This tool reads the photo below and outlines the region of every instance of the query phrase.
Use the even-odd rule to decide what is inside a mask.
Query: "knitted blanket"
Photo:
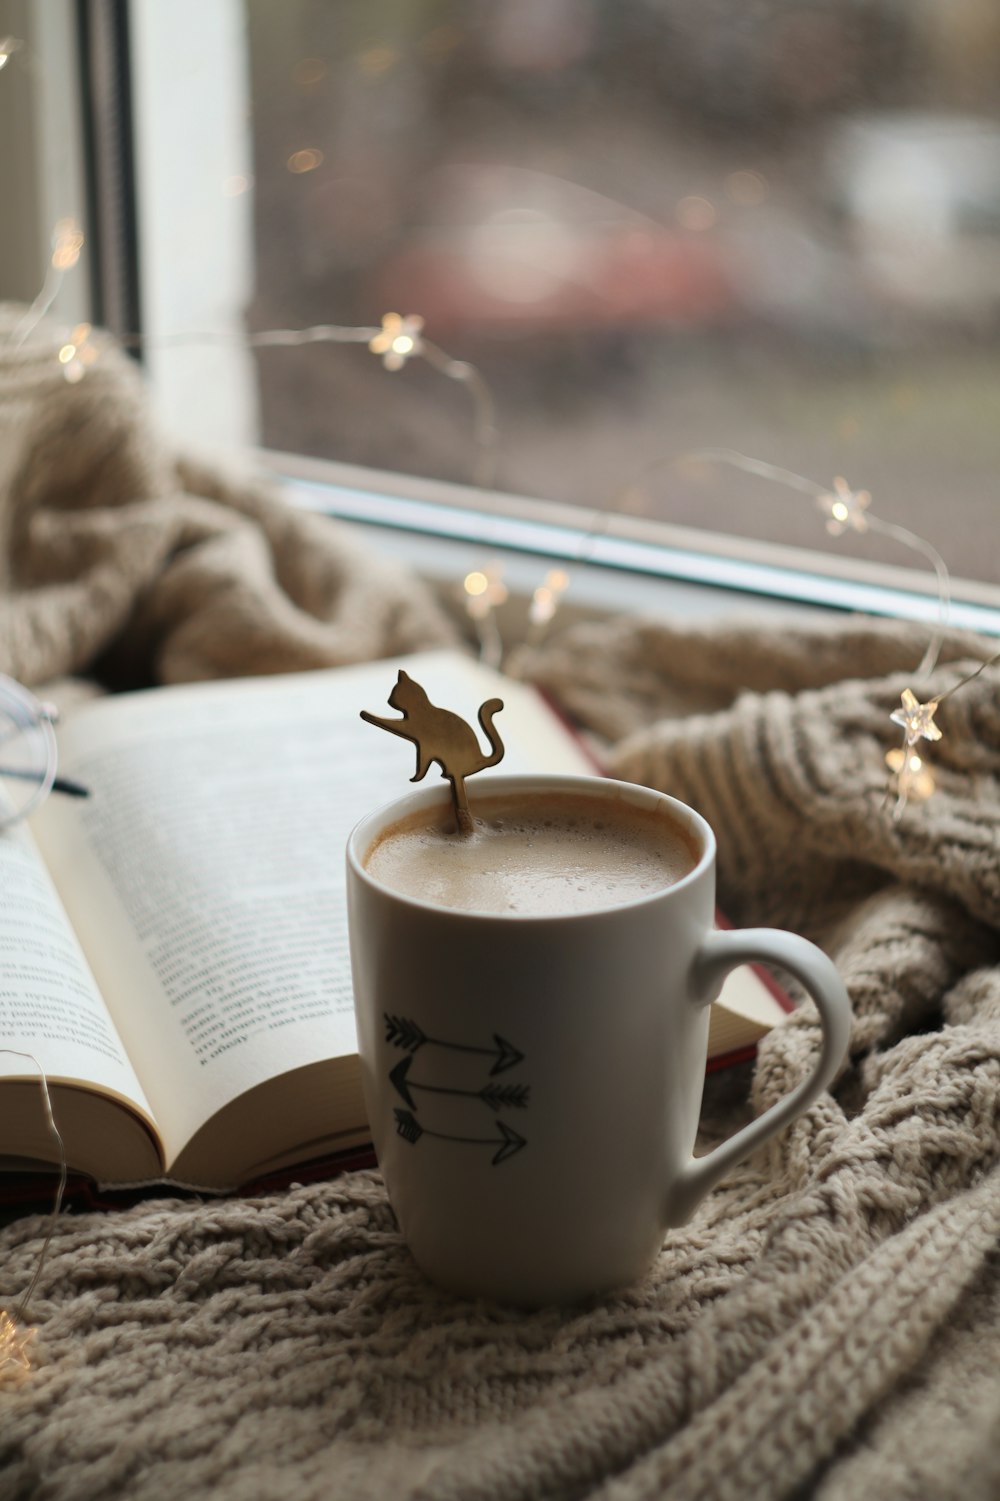
[[[855,1498],[996,1498],[1000,1487],[1000,697],[992,668],[941,705],[935,796],[894,821],[885,803],[885,750],[898,739],[888,717],[905,685],[938,694],[991,653],[991,644],[951,635],[930,683],[912,683],[926,638],[916,627],[841,620],[796,633],[727,622],[706,629],[628,619],[556,630],[518,664],[609,743],[612,771],[675,793],[707,815],[719,835],[720,898],[735,923],[787,925],[825,946],[844,974],[855,1010],[850,1056],[832,1092],[709,1195],[686,1228],[671,1232],[648,1278],[617,1296],[533,1313],[456,1300],[428,1286],[409,1259],[375,1170],[252,1200],[147,1202],[124,1212],[66,1214],[58,1223],[29,1314],[39,1330],[32,1376],[0,1394],[0,1497],[72,1501],[216,1497],[221,1501],[468,1501]],[[359,546],[334,521],[291,512],[260,484],[176,455],[154,428],[135,368],[110,346],[77,385],[63,379],[47,328],[15,352],[0,316],[0,668],[34,686],[62,675],[88,675],[111,687],[336,664],[456,640],[454,624],[420,583]],[[709,1082],[704,1127],[711,1139],[787,1091],[812,1064],[819,1024],[809,1003],[761,1045],[757,1064]],[[0,1304],[12,1306],[36,1267],[47,1219],[35,1215],[0,1230]]]

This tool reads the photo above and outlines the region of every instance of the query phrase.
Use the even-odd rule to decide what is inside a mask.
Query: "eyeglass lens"
[[[15,682],[0,676],[0,827],[24,818],[49,793],[56,770],[56,746],[52,726],[41,705]]]

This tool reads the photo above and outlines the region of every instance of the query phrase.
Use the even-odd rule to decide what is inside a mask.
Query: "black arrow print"
[[[389,1078],[406,1103],[413,1109],[418,1108],[410,1092],[414,1090],[462,1096],[481,1100],[495,1111],[505,1108],[524,1108],[528,1105],[529,1086],[520,1084],[515,1085],[487,1084],[478,1090],[436,1085],[408,1079],[408,1073],[413,1061],[412,1055],[403,1059],[390,1071]]]
[[[490,1075],[495,1075],[520,1063],[525,1055],[497,1034],[493,1034],[494,1047],[473,1046],[429,1036],[411,1019],[384,1013],[386,1029],[386,1041],[411,1053],[426,1045],[442,1047],[464,1052],[492,1056],[495,1060],[490,1070]]]
[[[411,1052],[417,1051],[427,1040],[426,1034],[412,1020],[384,1013],[386,1028],[386,1041]]]
[[[495,1122],[501,1136],[486,1138],[458,1136],[430,1130],[422,1126],[409,1111],[396,1108],[394,1112],[398,1134],[405,1140],[414,1145],[423,1135],[460,1143],[491,1146],[498,1148],[492,1158],[492,1165],[496,1165],[517,1153],[527,1144],[526,1139],[500,1121]]]

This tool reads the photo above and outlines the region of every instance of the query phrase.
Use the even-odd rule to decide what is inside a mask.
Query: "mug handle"
[[[762,960],[779,965],[797,978],[810,993],[819,1010],[823,1033],[821,1052],[813,1072],[782,1099],[705,1156],[692,1158],[682,1175],[672,1207],[671,1223],[683,1224],[705,1193],[733,1166],[806,1109],[830,1083],[847,1053],[852,1012],[844,983],[829,957],[813,943],[795,934],[774,929],[761,928],[709,932],[701,944],[693,966],[694,1004],[702,1005],[717,994],[725,975],[740,964]]]

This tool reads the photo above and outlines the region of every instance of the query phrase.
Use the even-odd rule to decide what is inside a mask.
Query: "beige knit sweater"
[[[721,898],[735,922],[788,925],[824,944],[845,974],[855,1012],[850,1060],[833,1092],[712,1193],[687,1228],[671,1233],[648,1279],[622,1295],[567,1310],[526,1313],[457,1301],[425,1285],[401,1243],[377,1171],[250,1201],[146,1203],[128,1211],[64,1216],[33,1300],[40,1366],[20,1389],[0,1391],[0,1500],[341,1500],[483,1501],[822,1498],[995,1498],[1000,1492],[1000,697],[992,668],[942,706],[936,797],[893,822],[883,805],[885,748],[896,740],[888,719],[926,644],[917,629],[848,621],[797,635],[728,624],[696,630],[625,620],[559,631],[520,664],[613,745],[613,770],[677,793],[704,811],[719,833]],[[418,582],[358,547],[332,522],[290,512],[255,482],[230,479],[172,453],[153,428],[136,371],[112,348],[76,387],[61,379],[46,329],[15,355],[0,315],[0,668],[34,685],[64,674],[95,674],[112,686],[310,667],[396,653],[453,638],[450,622]],[[763,1044],[755,1070],[734,1070],[709,1083],[705,1125],[712,1136],[783,1093],[809,1066],[818,1042],[810,1005]],[[36,1265],[46,1220],[35,1216],[0,1229],[0,1304],[12,1305]],[[940,691],[992,648],[954,637],[927,692]]]

